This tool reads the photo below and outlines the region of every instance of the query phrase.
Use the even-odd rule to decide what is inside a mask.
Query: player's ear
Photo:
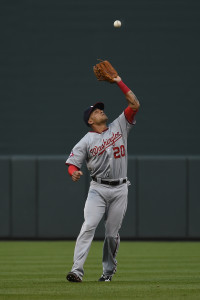
[[[88,123],[90,126],[94,123],[91,118],[89,118]]]

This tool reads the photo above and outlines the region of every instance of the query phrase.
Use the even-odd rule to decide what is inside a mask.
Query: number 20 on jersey
[[[125,155],[125,149],[124,145],[119,146],[121,147],[113,147],[114,154],[114,158],[116,159],[122,157],[126,156]]]

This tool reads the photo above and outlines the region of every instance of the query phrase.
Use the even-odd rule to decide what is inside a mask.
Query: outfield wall
[[[74,238],[78,235],[83,219],[83,208],[90,180],[87,171],[83,169],[84,175],[78,183],[74,183],[68,175],[64,156],[0,156],[0,239],[31,238],[37,239],[48,238]],[[129,199],[128,210],[121,231],[121,237],[132,239],[154,238],[187,239],[200,238],[200,219],[199,215],[200,209],[200,156],[195,157],[161,156],[144,156],[138,157],[130,156],[128,174],[132,184],[129,190]],[[103,220],[96,231],[95,238],[104,238]]]
[[[200,60],[200,41],[199,37],[200,27],[200,1],[178,0],[133,0],[103,0],[99,1],[87,0],[46,0],[22,1],[0,1],[1,22],[0,77],[0,155],[59,155],[70,152],[72,147],[87,133],[87,128],[82,121],[84,109],[99,101],[105,102],[105,111],[111,123],[123,111],[127,104],[124,95],[117,86],[97,81],[92,68],[100,59],[108,59],[119,73],[125,83],[138,96],[141,106],[136,118],[137,123],[130,135],[128,142],[128,150],[135,155],[200,155],[200,130],[199,113],[200,109],[199,88]],[[119,30],[112,26],[115,19],[122,20],[122,26]]]

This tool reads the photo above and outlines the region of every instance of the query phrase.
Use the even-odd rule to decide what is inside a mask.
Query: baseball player
[[[79,235],[76,241],[73,264],[71,271],[67,275],[67,280],[73,282],[81,282],[84,274],[84,264],[86,259],[97,227],[101,219],[105,214],[105,238],[103,248],[103,257],[102,261],[103,267],[103,273],[98,281],[111,281],[117,269],[117,262],[116,257],[120,241],[119,232],[127,207],[127,199],[129,182],[127,179],[127,138],[130,130],[135,123],[134,117],[140,106],[139,102],[133,93],[123,82],[119,76],[113,79],[113,80],[123,92],[128,102],[128,107],[112,123],[107,126],[108,118],[104,112],[104,104],[99,102],[86,109],[84,113],[84,120],[86,125],[90,127],[90,131],[76,144],[66,162],[68,166],[68,172],[74,182],[78,181],[83,174],[80,168],[85,160],[92,180],[90,186],[84,209],[84,221]]]

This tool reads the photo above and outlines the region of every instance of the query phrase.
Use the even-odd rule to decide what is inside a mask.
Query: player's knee
[[[88,232],[89,231],[95,231],[95,230],[97,226],[98,225],[94,222],[85,222],[84,226],[84,230]]]
[[[110,241],[115,240],[117,236],[115,235],[117,234],[108,233],[110,234],[106,234],[105,237],[108,241]]]
[[[110,226],[107,222],[105,230],[105,236],[106,238],[110,238],[112,239],[117,237],[119,229],[118,231],[118,227]]]

